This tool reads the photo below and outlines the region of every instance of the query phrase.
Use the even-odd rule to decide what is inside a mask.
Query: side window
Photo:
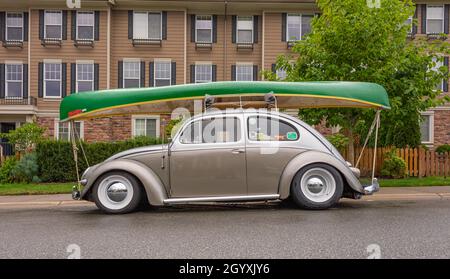
[[[298,131],[295,127],[288,123],[279,119],[261,116],[254,116],[248,118],[248,136],[249,140],[256,141],[297,141],[300,136]]]
[[[218,143],[235,142],[239,142],[241,138],[240,121],[237,117],[217,117],[215,118],[211,118],[199,120],[193,122],[186,127],[182,133],[180,137],[180,143],[185,144]]]

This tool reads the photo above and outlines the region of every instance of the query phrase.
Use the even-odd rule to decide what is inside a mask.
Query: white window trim
[[[428,111],[420,113],[422,114],[420,115],[424,116],[428,116],[430,117],[429,132],[430,137],[430,141],[421,141],[422,144],[430,145],[434,144],[434,111]]]
[[[24,13],[22,12],[7,12],[5,16],[5,37],[6,41],[10,41],[8,39],[8,26],[7,21],[8,23],[7,17],[8,19],[8,14],[21,14],[22,16],[22,27],[21,25],[22,33],[22,37],[19,41],[23,42],[24,40]],[[11,26],[14,27],[19,27],[17,26]]]
[[[76,39],[79,40],[84,40],[93,41],[95,36],[95,13],[94,11],[77,11],[76,14],[77,18],[76,25],[77,23],[76,30]],[[78,16],[79,12],[86,13],[91,13],[93,17],[93,21],[92,25],[80,25],[78,18]],[[85,26],[92,27],[93,32],[92,34],[92,38],[91,38],[85,39],[87,38],[80,39],[79,36],[79,27],[81,26]]]
[[[55,118],[54,121],[54,138],[57,140],[59,140],[59,128],[60,120],[59,118]],[[84,139],[84,121],[75,121],[75,123],[80,123],[80,139]],[[68,138],[69,142],[71,139],[71,132],[72,134],[71,127],[72,122],[67,122],[69,131]]]
[[[133,115],[132,118],[132,136],[134,137],[138,136],[136,134],[136,127],[135,127],[137,118],[138,119],[143,119],[156,120],[156,138],[160,137],[160,116],[154,115]]]
[[[414,18],[415,17],[411,16],[409,17],[408,18],[409,22],[410,20],[410,24],[409,28],[410,26],[408,33],[411,34],[413,33],[414,19]]]
[[[441,56],[436,56],[436,63],[439,63],[437,62],[441,63],[440,67],[445,66],[444,61],[440,62],[442,61],[437,61],[440,59],[445,57]],[[444,91],[444,81],[446,80],[442,79],[440,83],[440,87],[439,90]],[[433,71],[434,71],[434,69],[430,69]],[[436,89],[433,90],[436,91]]]
[[[254,78],[253,73],[253,68],[254,64],[253,63],[237,62],[236,65],[236,81],[241,81],[238,78],[238,69],[237,71],[238,66],[250,66],[251,68],[251,80],[249,81],[253,81]]]
[[[77,60],[76,63],[76,92],[79,92],[78,87],[79,83],[78,76],[78,65],[81,64],[87,64],[91,65],[92,69],[92,81],[91,79],[92,86],[92,90],[94,90],[94,81],[95,77],[94,68],[94,61],[90,60],[84,61],[86,60]],[[90,81],[88,80],[81,80],[84,82]]]
[[[141,86],[140,82],[141,78],[141,60],[139,59],[132,58],[128,58],[123,60],[123,63],[138,63],[139,67],[139,77],[137,79],[139,82],[139,86],[138,88],[142,87]],[[125,72],[125,68],[123,65],[122,70],[122,84],[124,89],[125,87],[125,80],[126,80],[124,72]],[[132,78],[135,79],[137,78]],[[129,79],[131,79],[130,77]]]
[[[5,80],[5,99],[22,99],[23,97],[23,64],[21,61],[15,62],[17,61],[5,61]],[[21,65],[22,67],[22,78],[20,82],[21,84],[20,88],[21,92],[21,96],[19,97],[8,97],[8,88],[7,84],[9,80],[8,81],[7,74],[7,65]],[[11,81],[14,82],[19,82],[17,81]]]
[[[156,74],[156,64],[159,63],[169,63],[169,68],[170,66],[169,73],[169,78],[159,78],[159,80],[169,80],[169,84],[171,87],[172,83],[172,63],[171,59],[154,59],[153,64],[154,69],[153,70],[153,84],[155,87],[156,83],[156,79],[157,81]]]
[[[133,39],[139,39],[158,40],[162,40],[162,29],[163,25],[162,12],[160,11],[133,11],[133,31],[135,27],[134,24],[136,23],[134,22],[136,13],[145,13],[147,14],[146,27],[146,37],[144,38],[135,38],[133,33]],[[156,14],[159,13],[160,15],[160,33],[159,38],[149,38],[149,27],[148,22],[149,14]]]
[[[241,44],[250,43],[254,43],[254,16],[251,16],[252,20],[251,31],[252,35],[251,36],[251,42],[240,42],[239,39],[239,32],[237,31],[241,30],[238,28],[239,17],[250,17],[248,16],[237,16],[236,19],[236,43],[238,44],[243,43]],[[249,30],[247,29],[241,29],[244,30]]]
[[[445,27],[444,29],[445,23],[445,7],[444,5],[434,4],[427,4],[426,6],[427,10],[426,27],[426,34],[431,34],[428,30],[429,27],[428,20],[433,19],[431,20],[440,19],[442,20],[442,32],[443,34]],[[440,7],[442,7],[442,17],[440,18],[429,18],[428,15],[428,8],[429,6]]]
[[[212,82],[213,78],[212,67],[212,62],[196,62],[195,65],[195,78],[194,82],[197,83],[201,83]],[[210,73],[211,79],[209,81],[203,80],[199,80],[197,77],[198,72],[197,67],[198,66],[210,66]]]
[[[44,98],[53,99],[60,99],[62,96],[62,65],[61,61],[44,60],[43,68],[44,66],[43,73],[43,94]],[[59,82],[60,92],[59,96],[47,96],[46,91],[46,83],[47,79],[45,77],[46,69],[46,65],[49,64],[60,64],[60,77]],[[58,81],[55,79],[50,79],[50,81]]]
[[[198,43],[212,43],[213,41],[213,16],[211,15],[195,15],[196,20],[195,23],[195,42]],[[197,26],[198,18],[201,17],[207,17],[205,16],[210,17],[211,24],[211,28],[209,30],[211,31],[210,40],[211,41],[205,41],[199,42],[198,39],[198,30]]]
[[[62,34],[63,18],[63,14],[62,10],[45,10],[44,13],[44,39],[57,39],[62,40]],[[59,12],[61,20],[60,28],[61,32],[60,33],[60,37],[58,38],[48,38],[46,33],[47,31],[46,25],[47,26],[46,20],[46,16],[47,12]],[[51,24],[52,26],[56,26],[57,25]]]

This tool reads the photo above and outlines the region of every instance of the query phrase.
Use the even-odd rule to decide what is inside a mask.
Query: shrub
[[[333,144],[334,147],[342,153],[345,149],[346,146],[348,146],[349,140],[349,138],[339,133],[335,133],[337,134],[333,134],[326,137],[331,144]]]
[[[23,156],[17,163],[12,170],[11,174],[13,178],[14,182],[24,182],[28,183],[33,182],[40,182],[40,179],[38,177],[38,168],[37,157],[35,153],[28,153]]]
[[[395,149],[392,149],[391,151],[386,154],[386,158],[384,159],[381,171],[381,175],[386,177],[397,178],[404,178],[406,175],[407,166],[405,161],[401,158],[395,154]]]
[[[76,181],[76,174],[71,143],[66,141],[61,141],[47,140],[37,144],[36,150],[38,165],[38,174],[43,182],[57,182]],[[82,143],[90,166],[94,165],[103,161],[109,157],[119,152],[137,147],[153,145],[162,143],[160,139],[144,137],[136,137],[136,138],[124,141],[112,142],[108,142]],[[78,151],[78,162],[80,174],[87,168],[79,142],[77,143]]]
[[[443,153],[450,152],[450,145],[448,144],[443,144],[445,145],[441,145],[437,147],[435,151],[437,152],[435,153]]]
[[[10,183],[14,182],[14,180],[12,176],[12,172],[15,167],[17,163],[17,159],[13,156],[9,156],[11,157],[7,157],[3,163],[0,168],[0,183]]]
[[[35,123],[25,123],[16,129],[11,131],[7,133],[0,134],[0,137],[8,139],[9,142],[15,146],[15,150],[21,153],[30,152],[34,149],[35,145],[43,139],[43,134],[46,128],[41,127]]]

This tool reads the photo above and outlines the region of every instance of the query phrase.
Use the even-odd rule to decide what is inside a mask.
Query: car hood
[[[146,146],[142,147],[134,148],[124,151],[120,152],[112,156],[105,160],[105,162],[111,161],[120,158],[132,155],[135,155],[148,152],[160,152],[166,150],[167,150],[167,144],[163,144],[159,145]]]

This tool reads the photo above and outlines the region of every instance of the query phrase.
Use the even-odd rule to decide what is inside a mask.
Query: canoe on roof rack
[[[194,100],[203,100],[208,94],[216,99],[216,105],[221,108],[234,107],[261,107],[264,102],[264,96],[269,93],[276,95],[277,107],[282,109],[340,107],[386,109],[390,109],[389,99],[386,90],[381,86],[375,83],[359,82],[270,82],[266,81],[240,82],[234,81],[230,82],[218,82],[199,84],[189,84],[161,87],[105,90],[86,92],[72,94],[64,98],[60,106],[60,117],[61,121],[90,119],[118,115],[147,114],[161,114],[170,113],[179,106],[194,112]]]

